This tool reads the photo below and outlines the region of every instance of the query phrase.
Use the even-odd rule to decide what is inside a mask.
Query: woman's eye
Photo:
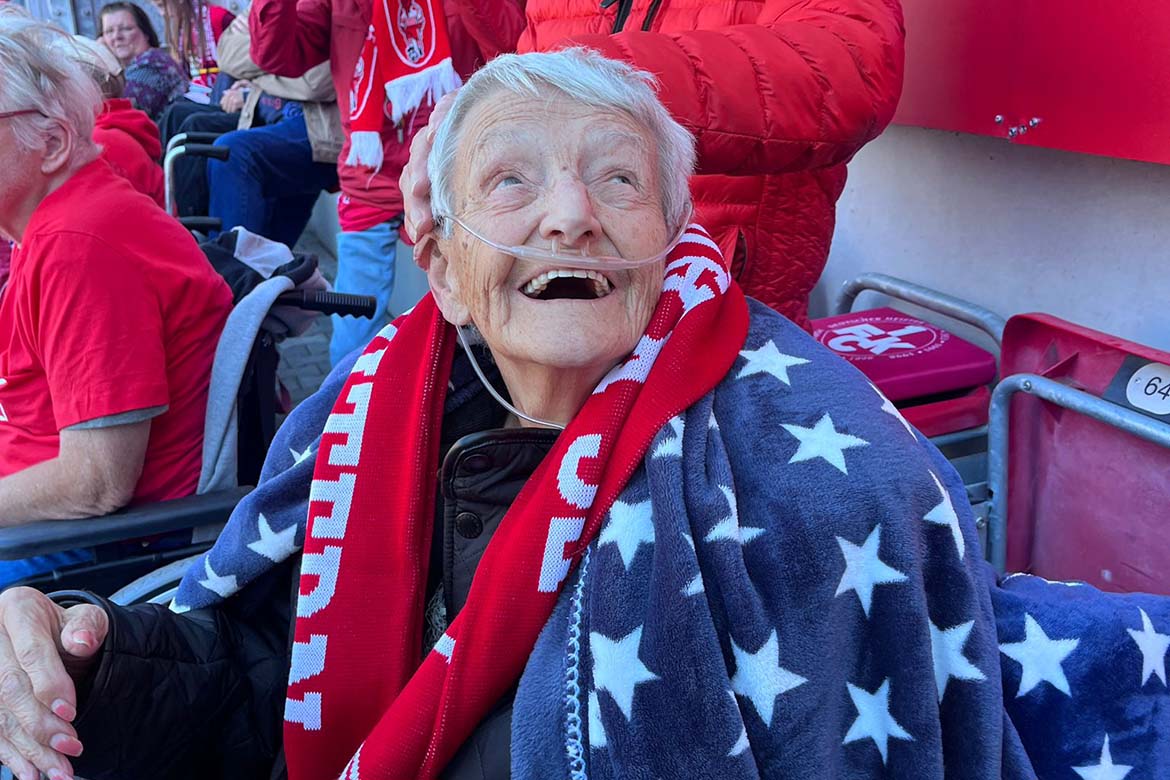
[[[625,185],[632,185],[632,179],[628,176],[624,174],[614,174],[610,177],[610,181]]]
[[[509,175],[500,178],[496,184],[496,188],[508,187],[517,185],[521,183],[520,179],[517,176]]]

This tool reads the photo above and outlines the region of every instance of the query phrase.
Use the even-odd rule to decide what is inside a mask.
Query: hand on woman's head
[[[404,222],[407,234],[416,243],[419,238],[432,230],[434,226],[429,198],[431,185],[427,171],[427,162],[433,143],[435,130],[449,111],[457,93],[453,92],[442,97],[435,106],[427,126],[415,134],[411,144],[409,160],[401,173],[399,182],[404,202]]]

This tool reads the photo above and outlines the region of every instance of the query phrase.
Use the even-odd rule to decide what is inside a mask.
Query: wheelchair
[[[282,310],[370,317],[375,309],[372,297],[301,288],[316,273],[316,257],[299,255],[296,262],[265,279],[255,272],[229,280],[235,302],[219,340],[212,369],[204,431],[202,466],[197,493],[193,496],[125,509],[110,515],[91,519],[49,521],[0,529],[0,559],[13,560],[78,548],[94,548],[96,560],[29,578],[19,584],[50,590],[81,588],[106,595],[161,568],[182,572],[188,559],[208,549],[240,499],[256,484],[267,449],[276,431],[278,408],[276,371],[279,363],[278,343],[288,334],[287,319],[278,316]]]

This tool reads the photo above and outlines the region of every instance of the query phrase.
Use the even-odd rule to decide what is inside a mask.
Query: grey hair
[[[474,106],[502,90],[521,95],[540,96],[542,89],[553,89],[594,108],[624,113],[650,131],[657,149],[663,213],[670,230],[680,228],[691,207],[689,180],[696,163],[695,141],[691,133],[671,117],[656,95],[654,76],[623,62],[609,59],[590,49],[575,47],[552,52],[501,55],[494,59],[473,75],[457,93],[449,112],[437,128],[427,165],[428,175],[432,184],[431,207],[437,223],[448,236],[452,223],[443,217],[455,215],[453,171],[463,124]]]
[[[18,143],[30,151],[42,149],[46,132],[57,123],[74,137],[74,164],[87,162],[97,156],[98,148],[92,140],[95,118],[101,107],[101,97],[97,85],[79,61],[83,58],[72,39],[62,30],[33,18],[7,3],[0,11],[0,71],[4,76],[0,81],[0,111],[35,109],[41,113],[9,118]]]

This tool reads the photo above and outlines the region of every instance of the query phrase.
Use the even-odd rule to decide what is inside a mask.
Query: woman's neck
[[[575,416],[606,373],[606,369],[598,367],[584,367],[562,368],[511,360],[505,357],[497,357],[496,362],[514,405],[528,416],[565,426]],[[520,419],[519,424],[526,427],[540,427],[533,423]]]

